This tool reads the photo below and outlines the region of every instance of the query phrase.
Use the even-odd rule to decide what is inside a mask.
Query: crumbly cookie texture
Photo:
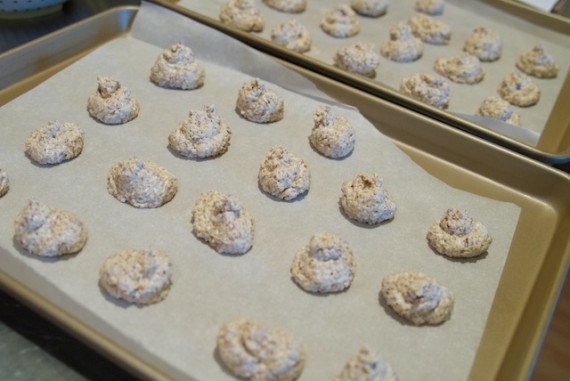
[[[58,257],[64,255],[78,253],[84,246],[87,240],[87,231],[82,222],[72,213],[68,211],[50,206],[36,200],[31,200],[27,204],[21,211],[16,218],[14,222],[15,231],[14,240],[24,249],[31,254],[42,257]]]
[[[230,195],[215,191],[210,191],[201,194],[194,206],[192,213],[192,221],[193,231],[196,236],[203,240],[218,252],[222,254],[226,254],[237,255],[246,253],[253,246],[254,228],[253,218],[246,208],[244,208],[238,199]]]
[[[108,77],[98,77],[98,87],[96,92],[88,98],[88,104],[87,108],[90,115],[97,120],[103,123],[112,125],[125,123],[137,117],[140,109],[138,102],[131,95],[131,91],[127,87],[123,86],[117,81]]]
[[[394,218],[396,210],[396,205],[385,189],[383,189],[383,179],[376,174],[371,175],[359,174],[353,179],[342,183],[340,202],[341,207],[346,216],[358,222],[371,225],[376,225]]]
[[[311,47],[312,40],[308,29],[297,20],[292,18],[291,20],[281,23],[274,28],[271,33],[271,40],[279,45],[280,45],[297,52],[302,53],[309,51]]]
[[[422,102],[441,109],[445,109],[448,107],[450,99],[450,89],[448,81],[442,76],[431,74],[417,73],[403,79],[400,85],[400,92]]]
[[[302,372],[306,356],[302,347],[286,333],[278,328],[272,328],[262,323],[244,319],[240,319],[222,325],[217,337],[217,350],[223,363],[234,375],[247,380],[258,381],[292,381],[298,378]]]
[[[151,69],[150,80],[160,87],[187,90],[192,90],[203,86],[205,79],[205,72],[203,66],[195,58],[193,51],[188,47],[181,43],[177,43],[162,52]]]
[[[532,76],[540,78],[555,78],[557,75],[559,70],[559,66],[551,55],[547,53],[543,47],[538,44],[531,49],[521,54],[516,63],[516,67],[525,73]]]
[[[257,6],[253,0],[229,0],[227,3],[223,4],[220,10],[219,18],[223,23],[247,32],[261,32],[264,27],[264,21]]]
[[[25,153],[35,162],[42,165],[51,164],[49,165],[57,164],[74,159],[82,152],[84,132],[77,124],[57,121],[49,121],[47,125],[36,130],[28,137],[25,143]]]
[[[439,253],[447,256],[454,257],[466,258],[478,256],[486,252],[492,243],[492,238],[483,224],[479,222],[473,222],[473,220],[466,211],[455,209],[448,209],[440,220],[438,220],[428,229],[427,238],[429,245]]]
[[[215,157],[221,155],[227,151],[230,141],[231,131],[228,125],[222,121],[220,117],[215,112],[214,105],[205,105],[202,110],[196,110],[190,111],[189,116],[179,124],[177,128],[170,133],[169,138],[169,146],[179,154],[187,158],[196,159]]]
[[[416,0],[415,5],[415,10],[419,12],[434,16],[436,15],[440,15],[443,13],[445,5],[443,0]]]
[[[305,11],[307,4],[307,0],[262,0],[264,4],[270,7],[282,12],[293,13],[300,13]]]
[[[301,158],[289,153],[287,149],[282,146],[274,146],[269,151],[260,166],[258,177],[259,184],[262,190],[275,197],[286,201],[290,201],[302,194],[307,193],[310,187],[310,174],[307,166]]]
[[[371,17],[379,17],[386,14],[389,3],[388,0],[351,0],[350,7],[356,12],[361,15]]]
[[[502,51],[502,42],[500,37],[495,33],[483,27],[477,27],[464,43],[463,50],[468,53],[478,57],[481,62],[490,62],[498,60],[500,58]]]
[[[357,354],[347,362],[341,373],[334,378],[334,381],[397,381],[398,378],[391,364],[382,359],[373,352],[370,347],[363,345],[360,348]]]
[[[446,58],[441,58],[437,59],[434,65],[434,70],[438,73],[457,83],[468,84],[476,84],[483,80],[485,74],[480,61],[476,56],[467,53],[463,53],[458,55]]]
[[[350,46],[339,48],[334,57],[334,65],[344,70],[372,78],[376,77],[376,69],[379,64],[379,55],[376,48],[373,44],[369,44],[358,42]]]
[[[299,252],[295,255],[291,268],[291,274],[293,279],[300,287],[309,292],[316,293],[331,293],[343,291],[350,286],[354,278],[356,265],[353,253],[347,243],[337,235],[330,233],[321,233],[312,236],[309,243]]]
[[[236,112],[244,118],[250,121],[258,123],[269,123],[278,121],[282,119],[284,114],[284,104],[283,99],[272,90],[267,88],[265,84],[261,83],[259,79],[253,79],[243,84],[239,91],[236,106]]]
[[[110,169],[108,173],[107,184],[107,189],[109,193],[121,202],[127,203],[137,208],[156,208],[170,201],[175,195],[177,191],[177,180],[175,176],[164,168],[150,161],[142,161],[135,158],[131,158],[116,163]]]
[[[510,103],[500,98],[499,96],[494,95],[486,98],[484,100],[480,106],[476,114],[477,115],[488,117],[502,121],[519,127],[521,122],[520,115],[514,111],[510,105]]]
[[[353,151],[355,144],[355,130],[349,123],[347,119],[341,116],[337,116],[332,113],[330,106],[326,105],[322,105],[314,112],[313,116],[314,126],[309,137],[310,142],[314,148],[326,157],[335,158],[342,158],[348,155]]]
[[[448,44],[451,37],[451,27],[443,22],[422,14],[418,14],[410,17],[408,21],[412,28],[413,33],[423,41],[430,44],[439,45],[444,45]]]
[[[325,15],[321,21],[320,26],[323,31],[333,37],[338,38],[347,38],[355,35],[359,33],[361,28],[360,22],[356,14],[348,5],[342,4],[326,12]]]
[[[420,272],[401,272],[390,274],[383,278],[382,283],[381,294],[388,305],[399,315],[415,325],[435,325],[440,324],[448,320],[451,316],[454,304],[454,296],[452,292],[444,286],[440,285],[432,278]]]
[[[541,93],[537,85],[531,78],[524,74],[516,72],[508,74],[500,84],[498,88],[498,92],[501,97],[513,105],[521,107],[528,107],[534,105],[539,101]]]
[[[0,168],[0,198],[4,196],[9,190],[9,180],[8,176],[6,172]]]
[[[139,305],[146,305],[156,303],[162,300],[167,296],[172,282],[173,267],[167,254],[161,250],[141,249],[131,249],[112,255],[105,260],[99,272],[99,284],[105,291],[113,297],[131,303]]]
[[[393,61],[406,63],[415,61],[423,55],[424,47],[423,42],[418,38],[414,36],[410,25],[404,22],[399,22],[390,29],[390,40],[385,43],[384,44],[381,49],[381,54],[385,57]]]

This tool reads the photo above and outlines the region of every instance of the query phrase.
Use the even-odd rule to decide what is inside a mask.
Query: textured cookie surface
[[[334,378],[334,381],[398,381],[398,378],[391,364],[387,362],[378,356],[367,346],[363,345],[355,356],[348,361],[341,373]]]
[[[376,76],[376,69],[379,64],[379,55],[376,48],[373,44],[367,44],[358,42],[350,46],[337,49],[337,51],[334,57],[334,65],[344,70],[372,78]]]
[[[27,138],[25,145],[25,151],[28,156],[38,164],[58,164],[72,159],[76,157],[82,152],[83,146],[83,138],[84,134],[81,128],[77,124],[55,121],[50,121],[47,125],[36,130]]]
[[[5,171],[0,168],[0,197],[3,197],[9,190],[9,179],[6,171]]]
[[[352,9],[348,5],[342,4],[326,12],[320,24],[321,29],[326,33],[336,38],[345,38],[353,36],[359,33],[361,28],[359,18]]]
[[[227,3],[223,4],[220,10],[219,18],[223,23],[247,32],[261,32],[264,27],[264,21],[257,6],[253,0],[229,0]]]
[[[400,92],[413,98],[437,108],[444,109],[448,107],[450,100],[450,89],[449,84],[446,79],[438,75],[422,73],[417,73],[403,79],[400,85]]]
[[[467,39],[464,44],[463,50],[468,53],[478,57],[481,62],[490,62],[498,60],[500,58],[502,51],[502,42],[499,36],[495,33],[483,27],[477,27]]]
[[[494,95],[486,98],[484,100],[480,106],[476,114],[477,115],[488,117],[502,121],[516,126],[520,126],[520,115],[514,111],[508,102],[500,98],[499,96]]]
[[[359,14],[370,17],[378,17],[384,15],[387,11],[389,0],[351,0],[350,4],[352,9]]]
[[[500,84],[498,88],[498,92],[501,97],[513,105],[521,107],[528,107],[534,105],[539,101],[541,93],[537,85],[531,78],[524,74],[516,72],[508,74]]]
[[[359,174],[354,179],[347,181],[342,184],[340,202],[341,207],[346,216],[358,222],[371,225],[376,225],[394,218],[396,210],[396,205],[385,189],[383,189],[383,179],[376,174],[371,175]]]
[[[521,54],[516,63],[516,67],[525,73],[532,76],[540,78],[555,78],[557,75],[559,70],[559,66],[555,61],[552,55],[548,54],[542,46],[538,45]]]
[[[421,40],[413,35],[412,30],[410,25],[404,22],[399,22],[390,29],[390,40],[385,43],[384,44],[381,49],[381,54],[385,57],[393,61],[406,63],[415,61],[421,57],[424,50],[424,46]]]
[[[429,15],[440,15],[443,13],[445,5],[443,0],[416,0],[415,5],[415,10]]]
[[[270,150],[261,164],[258,175],[259,184],[262,190],[277,198],[288,201],[294,199],[300,195],[308,192],[310,185],[310,174],[307,166],[302,159],[288,152],[287,149],[281,146],[273,146]]]
[[[307,4],[307,0],[262,0],[264,4],[270,7],[282,12],[295,13],[299,13],[305,11]]]
[[[353,151],[355,144],[355,133],[354,129],[349,123],[347,119],[341,116],[337,116],[332,113],[330,106],[326,105],[322,105],[314,112],[313,116],[314,126],[309,137],[310,142],[316,150],[325,156],[332,158],[342,158],[348,155]]]
[[[418,14],[410,17],[408,21],[412,28],[413,33],[423,41],[430,44],[439,45],[443,45],[448,44],[451,37],[451,27],[443,22],[422,14]]]
[[[271,40],[280,45],[297,52],[302,53],[309,51],[311,46],[312,40],[310,35],[308,29],[297,20],[292,18],[291,20],[281,23],[274,28],[271,33]]]
[[[253,79],[243,84],[238,93],[238,97],[236,103],[236,110],[239,115],[250,121],[258,123],[269,123],[278,121],[282,119],[284,114],[284,100],[272,90],[267,87],[257,79]]]
[[[437,59],[434,66],[434,70],[438,73],[457,83],[474,84],[478,83],[483,80],[485,74],[479,59],[475,56],[467,53],[463,53],[458,55],[450,57]]]
[[[90,115],[97,120],[103,123],[112,125],[125,123],[137,117],[140,109],[138,101],[131,96],[131,91],[127,87],[123,86],[117,81],[108,77],[98,77],[98,87],[96,92],[88,98],[88,103],[87,108]]]
[[[191,90],[203,86],[205,79],[205,72],[201,64],[195,58],[191,49],[180,42],[163,51],[159,56],[151,69],[150,80],[161,87],[187,90]]]

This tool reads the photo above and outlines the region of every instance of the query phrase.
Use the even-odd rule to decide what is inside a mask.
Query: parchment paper
[[[431,379],[456,381],[467,377],[480,340],[519,215],[519,207],[453,189],[422,170],[354,110],[335,106],[334,111],[348,118],[358,133],[355,153],[343,160],[330,160],[313,151],[308,143],[313,111],[323,102],[300,94],[305,88],[316,96],[310,83],[244,46],[216,32],[153,5],[143,4],[128,37],[114,40],[0,109],[3,128],[0,143],[0,166],[10,174],[11,191],[0,200],[0,267],[5,271],[107,337],[177,379],[219,380],[232,379],[215,357],[215,339],[221,323],[243,317],[280,327],[305,345],[308,358],[302,380],[331,380],[365,342],[392,363],[403,380]],[[105,258],[126,248],[160,248],[170,254],[175,270],[173,289],[163,302],[142,308],[129,306],[106,297],[98,288],[98,270]],[[86,225],[90,238],[80,254],[54,262],[27,256],[12,241],[14,218],[30,198],[74,212]],[[348,241],[357,258],[357,274],[349,291],[331,296],[316,296],[303,292],[289,278],[290,261],[315,232],[334,231]],[[452,319],[439,327],[417,327],[406,324],[378,303],[381,278],[394,271],[423,271],[449,287],[457,297]],[[251,251],[240,257],[221,256],[191,234],[190,211],[200,192],[213,189],[233,194],[251,211],[255,221],[255,242]],[[158,209],[140,210],[119,202],[106,192],[106,173],[114,162],[133,156],[158,163],[173,172],[179,180],[179,191],[172,201]],[[486,225],[495,238],[487,256],[474,261],[451,261],[430,251],[425,239],[427,227],[449,207],[464,208]],[[167,148],[167,135],[189,112],[210,102],[234,132],[228,152],[216,159],[196,162],[175,157]],[[399,208],[394,221],[375,228],[359,227],[343,217],[338,207],[341,183],[360,173],[380,173]],[[306,161],[313,179],[307,196],[294,202],[278,202],[266,196],[257,187],[257,170],[268,148],[279,143]],[[52,119],[76,122],[85,130],[84,152],[72,161],[52,167],[36,167],[23,153],[25,137]],[[177,91],[158,88],[148,80],[150,67],[163,48],[181,40],[193,48],[206,67],[206,86],[196,91]],[[285,99],[285,119],[271,125],[260,125],[243,120],[233,111],[238,89],[250,76],[239,71],[238,67],[262,68],[263,78]],[[96,90],[96,76],[112,76],[129,88],[142,105],[139,117],[125,125],[105,126],[91,119],[86,110],[87,97]],[[297,86],[301,92],[290,91],[279,85]]]

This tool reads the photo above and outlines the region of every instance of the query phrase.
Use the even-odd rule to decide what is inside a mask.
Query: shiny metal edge
[[[540,26],[563,34],[570,35],[570,19],[552,13],[548,13],[519,2],[511,0],[479,0],[495,7],[506,11],[511,14]]]

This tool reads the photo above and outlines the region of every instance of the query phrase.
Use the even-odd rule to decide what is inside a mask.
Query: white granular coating
[[[273,146],[267,154],[260,166],[258,177],[259,184],[262,190],[277,198],[287,201],[293,200],[300,195],[308,192],[310,185],[310,174],[307,166],[302,159],[288,152],[288,150],[282,146]]]
[[[284,114],[284,102],[281,96],[277,95],[274,91],[268,88],[256,78],[243,84],[238,93],[238,97],[236,103],[236,112],[242,117],[250,121],[258,123],[269,123],[278,121],[282,119]]]
[[[502,42],[500,37],[495,33],[483,27],[477,27],[464,43],[463,50],[468,53],[478,57],[481,62],[490,62],[498,60],[502,53]]]
[[[0,168],[0,197],[3,197],[9,190],[9,180],[8,176],[6,172]]]
[[[346,4],[338,5],[334,8],[326,12],[320,23],[321,30],[335,38],[345,38],[353,36],[359,33],[361,28],[360,22],[355,12]]]
[[[300,13],[305,11],[307,4],[307,0],[262,0],[264,4],[279,11],[283,12],[292,13]]]
[[[439,253],[448,256],[466,258],[478,256],[486,252],[492,243],[492,238],[483,224],[479,222],[473,222],[473,220],[466,211],[454,209],[448,209],[440,220],[437,220],[429,229],[427,235],[427,239],[430,246]]]
[[[387,192],[383,187],[383,179],[376,174],[371,175],[359,174],[353,179],[342,183],[340,202],[341,208],[346,216],[358,222],[371,225],[376,225],[394,218],[396,210],[396,205]]]
[[[521,107],[528,107],[534,105],[539,101],[541,93],[536,83],[528,76],[524,74],[516,72],[509,73],[500,84],[498,88],[498,92],[501,97],[513,105]]]
[[[434,16],[443,14],[445,5],[443,0],[416,0],[414,9],[419,12]]]
[[[326,157],[335,158],[342,158],[348,155],[353,151],[355,144],[355,130],[349,123],[347,119],[341,116],[337,116],[332,113],[329,105],[322,105],[313,113],[314,126],[309,137],[310,142],[314,148]]]
[[[390,29],[390,40],[385,43],[384,44],[381,49],[381,54],[385,57],[393,61],[406,63],[416,61],[423,55],[424,45],[420,39],[414,36],[410,25],[404,22],[399,22]]]
[[[306,356],[303,348],[286,333],[278,328],[271,328],[264,324],[244,319],[240,319],[222,325],[217,337],[217,351],[223,363],[234,375],[243,379],[254,381],[290,381],[295,380],[301,375],[304,365]]]
[[[413,33],[423,41],[430,44],[439,45],[444,45],[448,44],[451,37],[451,27],[443,22],[432,18],[432,17],[420,14],[409,17],[408,23],[411,25]]]
[[[464,84],[475,84],[480,82],[484,79],[485,74],[480,61],[476,56],[466,53],[462,53],[458,55],[450,57],[437,59],[434,65],[434,70],[438,73],[448,78],[454,82]]]
[[[132,249],[107,257],[99,271],[99,284],[106,292],[115,298],[139,305],[147,305],[161,301],[167,296],[172,282],[173,267],[167,254],[159,250],[138,250]]]
[[[389,0],[351,0],[350,4],[352,9],[359,14],[364,16],[373,17],[378,17],[384,15],[387,11]]]
[[[309,243],[299,252],[295,256],[291,266],[291,274],[293,279],[300,287],[309,292],[316,293],[332,293],[342,291],[350,287],[355,275],[356,263],[352,252],[347,242],[336,235],[331,233],[321,233],[312,236]]]
[[[405,78],[404,78],[400,84],[400,92],[429,105],[442,109],[446,109],[449,104],[449,84],[445,78],[439,75],[427,73],[417,73]]]
[[[531,49],[521,54],[516,63],[516,67],[527,74],[539,78],[556,78],[560,67],[555,61],[552,55],[547,53],[542,46],[536,45]]]
[[[194,206],[192,213],[192,225],[194,234],[199,238],[203,240],[219,253],[224,254],[237,255],[246,253],[253,246],[254,228],[253,217],[237,198],[217,191],[210,191],[201,194]]]
[[[488,117],[502,121],[516,126],[520,126],[521,120],[520,115],[514,111],[509,102],[502,99],[498,96],[495,95],[486,97],[480,106],[476,114],[477,115]]]
[[[123,86],[117,81],[108,77],[98,77],[98,87],[96,93],[92,95],[88,98],[88,102],[87,109],[90,115],[97,120],[103,123],[112,125],[125,123],[137,117],[140,109],[138,102],[131,95],[131,91],[127,87]]]
[[[177,191],[177,180],[175,176],[167,170],[159,165],[149,161],[142,161],[135,158],[131,158],[116,163],[110,169],[108,173],[107,184],[107,189],[109,193],[121,202],[127,203],[137,208],[156,208],[170,201],[175,195]]]
[[[170,133],[169,138],[169,147],[181,155],[188,158],[195,159],[214,157],[221,155],[227,151],[230,141],[231,131],[228,125],[222,121],[216,113],[213,105],[205,105],[202,110],[196,110],[190,111],[189,116],[179,124],[177,128]]]
[[[35,255],[42,257],[56,257],[64,255],[77,253],[83,248],[87,240],[87,231],[81,221],[72,213],[68,211],[50,206],[36,200],[31,200],[22,210],[15,219],[14,224],[15,231],[14,240],[24,249],[29,253]]]
[[[367,346],[363,344],[355,356],[349,360],[339,375],[335,377],[333,381],[397,381],[398,378],[391,364],[387,362],[378,356]]]
[[[257,6],[253,0],[229,0],[227,3],[223,4],[220,10],[219,18],[223,23],[247,32],[261,32],[264,27],[264,21]]]
[[[150,80],[160,87],[187,90],[192,90],[203,86],[205,79],[205,72],[203,66],[196,60],[192,50],[188,47],[181,43],[177,43],[166,49],[160,54],[151,69]]]
[[[379,55],[376,48],[373,44],[369,44],[358,42],[350,46],[339,48],[333,58],[334,62],[334,65],[344,70],[372,78],[376,76],[376,69],[379,64]]]
[[[415,325],[425,325],[423,324],[435,325],[440,324],[448,320],[451,316],[454,304],[454,296],[452,292],[445,287],[439,284],[432,278],[420,272],[402,272],[390,274],[383,278],[382,283],[381,294],[388,305],[399,315]]]
[[[291,50],[301,53],[309,51],[311,47],[312,40],[308,29],[297,20],[292,18],[291,20],[280,23],[271,31],[271,40],[279,45],[283,46]]]
[[[59,164],[65,161],[72,160],[82,152],[84,132],[79,126],[73,123],[54,121],[49,121],[47,125],[36,130],[26,139],[25,146],[25,153],[35,162],[43,165],[50,164]]]

